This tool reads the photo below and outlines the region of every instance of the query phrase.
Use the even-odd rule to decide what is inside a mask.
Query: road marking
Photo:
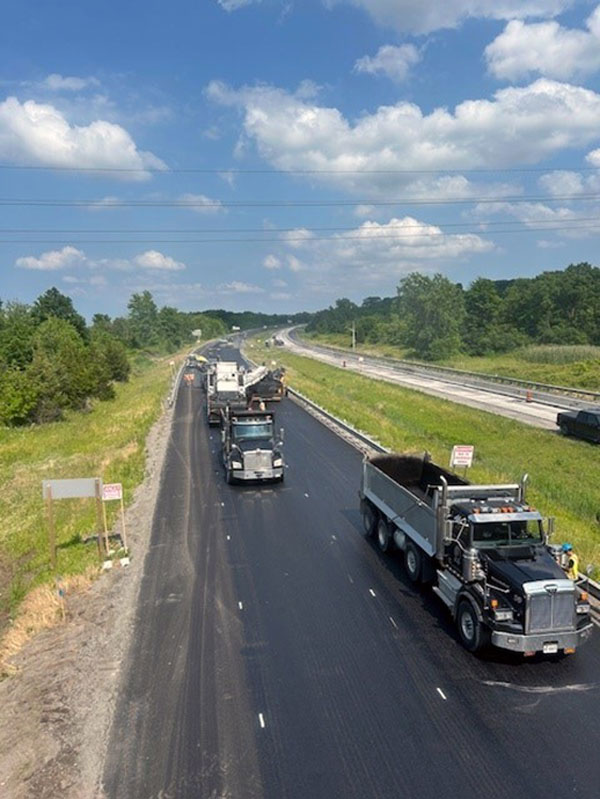
[[[229,535],[226,536],[226,537],[228,541],[231,540],[231,536]]]
[[[373,589],[371,588],[369,588],[369,593],[374,597],[376,597],[376,595]]]
[[[261,728],[263,728],[263,730],[266,726],[265,720],[263,714],[259,712],[258,717]]]
[[[349,574],[347,574],[349,580],[353,585],[354,581],[351,575]]]
[[[447,701],[447,698],[441,688],[437,687],[436,689],[438,693],[444,701]]]
[[[304,496],[307,498],[309,498],[309,494],[308,493],[304,493]]]
[[[332,534],[331,538],[332,538],[333,541],[337,541],[337,539],[336,535]]]
[[[238,604],[239,609],[242,610],[243,610],[243,605],[242,601],[239,601]]]
[[[396,630],[397,628],[398,630],[398,626],[394,619],[390,615],[389,619],[392,624]]]

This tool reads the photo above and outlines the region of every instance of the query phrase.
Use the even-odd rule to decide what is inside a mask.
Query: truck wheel
[[[480,650],[486,645],[488,637],[486,628],[484,628],[477,615],[476,611],[468,600],[463,600],[459,603],[456,620],[459,634],[463,646],[469,651],[474,653]]]
[[[363,500],[361,506],[363,529],[365,537],[372,538],[376,532],[378,520],[378,516],[377,512],[370,502]]]
[[[411,541],[407,541],[405,552],[405,567],[410,580],[415,583],[421,582],[422,568],[422,556],[417,546]]]
[[[566,423],[562,423],[560,426],[560,430],[561,432],[564,436],[568,436],[569,434],[569,429]]]
[[[391,546],[392,541],[392,537],[388,523],[385,519],[380,519],[377,526],[377,540],[380,551],[384,553],[388,552]]]

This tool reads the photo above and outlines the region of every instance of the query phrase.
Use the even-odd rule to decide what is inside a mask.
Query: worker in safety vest
[[[578,580],[579,566],[579,559],[572,546],[569,542],[562,545],[563,559],[563,567],[568,578],[574,581]]]

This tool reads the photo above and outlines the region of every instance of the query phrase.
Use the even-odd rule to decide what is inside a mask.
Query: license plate
[[[546,654],[554,654],[558,652],[558,644],[556,643],[547,643],[543,645],[543,653]]]

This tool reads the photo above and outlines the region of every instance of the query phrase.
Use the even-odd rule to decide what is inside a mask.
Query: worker
[[[572,546],[570,543],[563,543],[562,547],[563,557],[563,567],[568,578],[574,581],[578,580],[579,566],[579,559]]]

